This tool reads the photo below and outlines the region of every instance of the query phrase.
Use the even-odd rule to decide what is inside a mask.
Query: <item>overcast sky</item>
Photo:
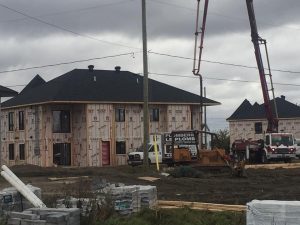
[[[142,61],[141,0],[25,0],[0,1],[0,67],[1,85],[20,91],[36,74],[40,74],[46,81],[50,80],[75,68],[86,68],[90,64],[94,64],[96,69],[113,69],[117,64],[124,70],[142,74],[143,68]],[[242,66],[256,67],[253,46],[251,41],[249,24],[245,0],[210,0],[201,71],[208,98],[221,102],[220,106],[209,107],[207,111],[208,125],[212,130],[223,129],[228,126],[226,120],[246,97],[252,103],[257,102],[262,104],[262,95],[260,87],[258,71],[254,68],[246,68]],[[194,93],[199,94],[199,81],[192,73],[193,60],[183,58],[192,58],[193,54],[196,10],[197,0],[147,0],[147,23],[149,58],[149,77],[157,80]],[[300,52],[300,0],[254,0],[254,4],[259,33],[261,37],[267,40],[276,96],[285,95],[287,100],[299,104],[300,68],[299,58]],[[2,72],[12,70],[88,59],[97,58],[97,60],[12,72]],[[176,57],[154,54],[155,53],[171,55]],[[233,66],[227,64],[242,65]]]

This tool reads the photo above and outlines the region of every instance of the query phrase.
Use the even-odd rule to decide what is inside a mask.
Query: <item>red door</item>
[[[108,141],[103,141],[102,144],[102,164],[103,166],[110,165],[110,142]]]

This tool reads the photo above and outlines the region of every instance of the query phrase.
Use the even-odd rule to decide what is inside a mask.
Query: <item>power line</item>
[[[134,56],[134,54],[139,53],[141,53],[141,51],[137,51],[135,52],[131,52],[113,55],[106,56],[102,57],[98,57],[85,59],[71,61],[67,62],[63,62],[38,66],[35,66],[23,68],[19,68],[17,69],[0,71],[0,74],[3,73],[15,72],[33,69],[37,69],[47,67],[51,67],[63,65],[72,64],[81,62],[85,62],[89,61],[116,57],[121,56],[130,55]],[[242,68],[257,69],[257,67],[237,64],[227,63],[217,61],[203,60],[201,61],[215,64],[219,64],[227,66],[241,67]],[[170,57],[175,58],[190,60],[193,60],[193,58],[180,56],[162,53],[154,52],[150,51],[147,53],[158,55]],[[284,72],[287,73],[296,74],[300,74],[300,72],[295,71],[285,70],[273,69],[272,71]],[[215,78],[213,79],[226,80],[231,80],[227,79]],[[179,75],[183,77],[185,76],[183,75]],[[236,80],[232,80],[230,81],[234,81]],[[205,78],[208,79],[210,78]]]
[[[89,7],[82,8],[70,10],[66,10],[57,12],[50,13],[36,16],[37,17],[45,17],[58,15],[72,13],[84,11],[94,10],[96,9],[105,7],[115,5],[122,4],[133,0],[122,0],[124,1],[120,1],[112,3],[108,3],[104,4],[96,5]],[[0,23],[4,23],[15,22],[21,21],[29,19],[28,17],[25,17],[21,18],[6,20],[0,20]]]
[[[234,16],[236,17],[226,15],[219,13],[210,11],[209,14],[229,19],[232,21],[237,22],[242,22],[239,20],[245,21],[243,22],[248,22],[248,19]],[[156,0],[152,0],[150,1],[156,3],[170,6],[184,9],[192,11],[196,11],[196,9],[191,8],[180,5],[179,4],[169,3],[162,1]],[[298,28],[293,27],[284,25],[280,26],[275,24],[260,21],[260,22],[258,23],[268,25],[273,27],[289,29],[300,31],[300,29]]]
[[[9,7],[5,5],[0,3],[0,6],[14,12],[22,15],[26,17],[39,22],[56,28],[72,34],[78,36],[84,37],[92,40],[97,41],[108,44],[121,46],[124,47],[128,48],[139,49],[140,51],[140,48],[133,47],[126,45],[107,41],[95,38],[94,37],[78,33],[68,29],[59,26],[42,20],[38,18],[28,15],[22,12]],[[204,62],[216,64],[231,66],[238,67],[254,69],[257,69],[257,67],[238,64],[228,63],[218,61],[202,60]],[[194,60],[193,58],[180,56],[163,53],[149,51],[149,53],[155,54],[158,55],[184,59],[190,60]],[[273,69],[272,71],[282,72],[294,74],[294,73],[299,74],[300,74],[300,72],[296,71]],[[11,71],[14,72],[16,71]]]
[[[240,64],[229,63],[217,61],[205,60],[200,60],[203,62],[215,64],[217,64],[229,66],[245,68],[252,69],[257,69],[257,67],[255,66],[248,66]],[[173,55],[165,53],[161,53],[157,52],[149,51],[150,54],[153,54],[163,56],[188,60],[194,60],[193,58],[189,57],[180,56],[176,55]],[[298,71],[285,70],[279,69],[272,69],[272,71],[288,73],[295,74],[300,74],[300,72]]]
[[[23,87],[27,85],[28,84],[19,84],[17,85],[13,85],[5,86],[9,88],[19,87]]]
[[[14,9],[5,5],[0,3],[0,6],[14,12],[22,15],[26,17],[36,21],[40,23],[42,23],[60,30],[70,33],[74,35],[79,36],[92,40],[104,43],[106,44],[115,45],[128,48],[135,49],[141,49],[139,48],[134,47],[119,43],[112,42],[100,39],[87,35],[76,32],[71,30],[46,21],[40,19],[36,17],[32,16],[29,15],[20,11]]]
[[[91,58],[87,59],[77,60],[66,62],[60,62],[60,63],[37,66],[29,67],[16,69],[1,71],[0,70],[0,74],[3,73],[15,72],[28,70],[35,69],[43,68],[48,67],[52,67],[56,66],[72,64],[81,62],[85,62],[90,61],[102,59],[113,58],[123,56],[130,55],[134,56],[135,53],[141,53],[139,52],[130,52],[126,53],[119,54],[113,55],[111,55],[100,57]]]
[[[207,77],[202,78],[205,80],[210,80],[227,81],[234,82],[251,83],[259,84],[261,83],[257,81],[245,80],[225,79],[221,78]],[[160,76],[177,77],[181,77],[193,79],[198,79],[198,77],[187,75],[172,74],[162,73],[149,72],[149,74]],[[281,83],[280,83],[273,83],[277,85],[290,86],[294,86],[299,87],[300,85],[300,84]],[[9,88],[25,86],[28,84],[15,84],[17,85],[13,85],[5,86]],[[101,59],[99,58],[92,58],[91,60],[97,59]],[[86,60],[78,61],[79,62],[83,62],[88,60]],[[47,65],[46,65],[42,67],[47,67]],[[3,71],[0,71],[0,73],[3,73]],[[142,73],[138,73],[141,74],[142,76]],[[68,63],[63,63],[66,64]],[[132,54],[131,52],[130,54]],[[51,64],[50,66],[52,66]]]
[[[227,79],[223,78],[207,77],[203,77],[204,80],[211,80],[226,81],[235,82],[250,83],[254,83],[259,84],[261,83],[257,81],[245,80]],[[183,75],[173,74],[161,73],[149,72],[149,74],[151,74],[161,76],[178,77],[182,77],[194,79],[198,79],[199,78],[195,76]],[[272,84],[287,86],[294,86],[299,87],[300,85],[300,84],[282,83],[274,83]]]

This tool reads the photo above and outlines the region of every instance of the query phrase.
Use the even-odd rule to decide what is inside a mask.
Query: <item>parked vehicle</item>
[[[246,0],[247,8],[251,31],[251,37],[255,52],[255,56],[260,79],[264,102],[265,111],[268,122],[266,132],[262,140],[235,140],[232,146],[233,153],[238,155],[241,160],[247,159],[251,162],[259,162],[264,163],[270,160],[283,160],[287,163],[296,157],[296,149],[294,145],[294,141],[293,134],[279,132],[278,125],[278,115],[276,102],[275,98],[270,65],[267,48],[266,41],[259,36],[256,21],[253,4],[253,0]],[[267,65],[267,71],[265,71],[263,56],[261,53],[261,44],[264,48]],[[272,93],[274,100],[274,106],[272,107],[270,100],[269,91]],[[267,75],[270,80],[271,87],[268,87],[268,83],[266,80]]]
[[[159,163],[166,162],[172,158],[171,149],[171,143],[170,134],[168,133],[165,133],[161,134],[152,134],[150,135],[150,139],[148,151],[148,160],[149,164],[156,163],[156,159],[154,145],[154,136],[156,136],[156,142],[158,154],[158,161]],[[127,159],[128,165],[134,166],[143,164],[144,157],[143,146],[141,146],[138,148],[133,152],[128,153],[128,161]]]
[[[300,158],[300,139],[295,139],[295,143],[296,153],[296,157]]]
[[[233,154],[236,154],[239,158],[244,160],[248,160],[253,163],[265,163],[269,161],[274,161],[278,160],[288,162],[296,158],[296,149],[293,134],[289,133],[268,133],[264,136],[264,140],[236,140],[232,145],[232,150]]]
[[[184,131],[180,136],[180,142],[178,137],[176,137],[176,143],[172,145],[172,136],[173,132],[169,133],[155,134],[150,134],[150,139],[148,151],[148,160],[149,164],[156,163],[156,158],[154,148],[154,136],[156,136],[156,141],[158,152],[158,163],[164,163],[170,165],[174,165],[174,162],[179,162],[183,156],[183,151],[185,155],[184,157],[184,161],[193,160],[197,159],[197,146],[194,144],[196,143],[194,139],[192,142],[187,141],[187,140],[195,137],[190,136],[192,131]],[[141,146],[134,151],[128,154],[128,165],[139,165],[143,164],[144,157],[143,146]],[[175,158],[172,155],[173,150]]]

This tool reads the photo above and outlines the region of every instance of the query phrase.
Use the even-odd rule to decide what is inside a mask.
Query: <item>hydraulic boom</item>
[[[208,7],[209,0],[204,0],[203,11],[202,24],[200,28],[199,29],[200,18],[199,13],[200,15],[200,0],[197,0],[197,7],[196,26],[195,37],[194,56],[193,71],[192,71],[194,75],[200,75],[200,67],[202,54],[204,38],[206,25],[206,22]],[[199,41],[198,39],[198,35],[201,34],[200,37]],[[198,40],[199,42],[199,48],[198,45]]]
[[[266,43],[266,40],[261,38],[258,34],[253,4],[253,0],[246,0],[249,19],[251,30],[251,36],[255,51],[255,55],[260,78],[263,95],[264,101],[264,105],[267,118],[268,122],[267,132],[270,133],[277,133],[278,131],[278,120],[276,102],[274,94],[274,90],[273,86],[272,79],[268,54]],[[274,116],[270,102],[269,92],[267,83],[266,79],[266,75],[269,75],[270,76],[271,86],[271,90],[273,94],[275,112],[275,116]],[[261,52],[260,47],[261,43],[265,48],[269,74],[265,74],[265,69],[263,63],[262,55]]]

